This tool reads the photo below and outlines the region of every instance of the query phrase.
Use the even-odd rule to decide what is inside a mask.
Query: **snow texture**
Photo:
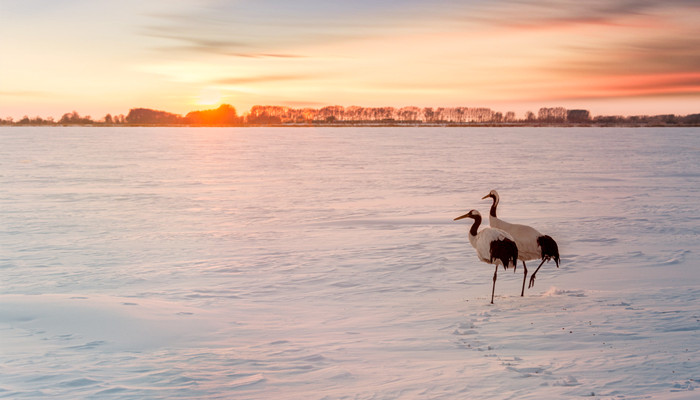
[[[0,137],[0,398],[22,398],[385,399],[408,398],[453,399],[696,399],[700,384],[700,137],[699,129],[457,128],[1,128]],[[560,270],[551,262],[541,268],[534,286],[519,297],[523,271],[498,273],[495,304],[489,305],[493,268],[478,259],[466,236],[471,221],[452,221],[474,207],[486,215],[491,201],[480,199],[492,189],[500,191],[499,218],[532,226],[557,240],[562,257]]]

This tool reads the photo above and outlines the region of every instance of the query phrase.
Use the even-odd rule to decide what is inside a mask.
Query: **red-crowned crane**
[[[472,246],[476,249],[479,259],[484,262],[495,265],[495,269],[493,277],[493,281],[491,305],[493,302],[499,262],[506,269],[512,265],[515,270],[517,264],[518,254],[518,249],[512,236],[506,232],[502,230],[490,227],[486,227],[479,231],[478,229],[482,220],[481,214],[476,210],[471,210],[466,214],[454,219],[456,221],[465,218],[472,218],[474,221],[469,232],[468,238]]]
[[[490,190],[492,191],[481,199],[493,198],[493,202],[489,214],[489,222],[492,227],[497,228],[509,233],[514,239],[518,248],[518,258],[523,262],[524,270],[524,275],[521,296],[523,296],[527,274],[527,268],[525,262],[538,259],[542,260],[535,272],[531,275],[528,288],[533,288],[536,274],[545,261],[554,260],[558,269],[560,260],[557,242],[551,236],[544,235],[535,229],[529,226],[520,224],[512,224],[502,220],[497,217],[497,209],[500,199],[497,190]]]

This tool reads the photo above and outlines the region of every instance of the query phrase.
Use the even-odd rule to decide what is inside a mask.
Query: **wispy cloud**
[[[669,0],[665,1],[645,0],[627,0],[623,1],[591,0],[584,2],[573,0],[502,0],[491,2],[483,2],[476,19],[489,22],[490,24],[534,29],[539,28],[546,29],[553,26],[558,27],[573,25],[618,25],[623,18],[646,16],[651,17],[657,14],[662,14],[669,10],[680,9],[700,9],[700,4],[695,0]]]
[[[161,42],[157,46],[172,51],[205,52],[247,57],[271,56],[298,57],[303,55],[288,51],[290,48],[303,47],[317,44],[334,43],[361,38],[369,38],[401,30],[415,30],[421,26],[427,9],[421,1],[415,0],[394,1],[356,0],[352,2],[333,2],[314,0],[290,2],[286,0],[242,0],[237,2],[223,1],[212,1],[195,4],[187,10],[169,14],[152,14],[148,25],[142,27],[140,31],[143,36],[168,40],[170,44]],[[438,0],[436,5],[431,5],[430,10],[440,10],[440,3],[451,3],[456,0]]]
[[[238,40],[232,40],[223,35],[216,34],[203,31],[191,32],[183,27],[178,27],[174,25],[163,25],[146,27],[141,30],[142,36],[166,40],[159,43],[158,47],[171,53],[179,51],[184,52],[201,52],[223,54],[228,54],[240,51],[250,46],[248,43]]]
[[[49,93],[41,91],[36,91],[20,90],[18,91],[0,91],[0,96],[11,97],[43,97],[49,95]]]
[[[663,76],[670,74],[683,74],[700,72],[700,28],[694,32],[698,34],[683,38],[672,37],[674,36],[645,38],[629,38],[615,42],[609,42],[597,45],[597,47],[583,46],[558,65],[550,67],[551,72],[557,75],[585,78],[589,77],[615,75],[621,76],[628,75],[650,75],[659,74]]]
[[[259,76],[233,77],[215,80],[211,83],[223,85],[239,85],[255,83],[265,83],[287,81],[295,81],[316,78],[319,76],[303,75],[261,75]]]
[[[266,50],[275,50],[277,46],[256,40],[232,40],[223,32],[209,32],[198,30],[194,27],[187,29],[173,25],[151,26],[141,29],[141,35],[148,37],[165,40],[168,44],[162,43],[158,45],[159,49],[170,54],[174,52],[189,53],[206,53],[238,57],[247,58],[302,58],[307,56],[299,54],[263,52]]]
[[[280,54],[258,53],[231,53],[230,55],[238,57],[247,58],[273,58],[286,59],[303,58],[307,58],[307,56],[296,54]]]
[[[689,94],[700,94],[700,72],[694,73],[663,74],[641,75],[633,75],[622,77],[611,77],[605,85],[601,85],[600,89],[604,90],[610,93],[616,93],[619,95],[643,95],[676,94],[680,93]]]

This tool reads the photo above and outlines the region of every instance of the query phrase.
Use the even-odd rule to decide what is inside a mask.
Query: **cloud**
[[[232,85],[239,85],[255,83],[265,83],[285,81],[292,81],[309,79],[319,77],[316,75],[261,75],[259,76],[235,77],[230,78],[218,79],[212,82],[213,84]]]
[[[652,92],[665,91],[673,92],[680,91],[684,92],[693,91],[700,94],[700,72],[695,73],[677,74],[659,74],[653,75],[629,76],[622,79],[618,78],[614,79],[607,87],[613,90],[627,90]]]
[[[653,17],[668,11],[678,9],[700,11],[700,4],[695,0],[668,0],[664,1],[648,0],[627,0],[623,1],[593,0],[582,2],[575,0],[562,0],[558,1],[542,0],[504,0],[489,3],[482,8],[478,19],[482,20],[494,25],[535,29],[576,25],[612,25],[619,24],[621,19],[632,17]]]
[[[216,53],[229,53],[235,51],[239,51],[247,47],[247,43],[241,41],[231,40],[221,35],[210,35],[205,32],[194,33],[187,30],[173,26],[152,26],[142,29],[141,34],[148,37],[163,39],[176,43],[175,45],[160,45],[164,48],[170,51],[175,50],[196,51]]]
[[[678,95],[691,95],[700,96],[700,73],[688,75],[669,75],[659,74],[655,75],[625,76],[614,76],[601,78],[598,83],[586,88],[581,88],[579,98],[613,98],[652,97]]]
[[[653,69],[666,71],[670,70],[679,71],[700,71],[700,28],[696,28],[687,32],[688,37],[662,37],[651,39],[632,42],[630,46],[633,60],[648,66]]]
[[[426,19],[427,11],[431,9],[436,16],[441,4],[451,3],[457,0],[437,0],[437,6],[428,8],[419,0],[396,1],[356,0],[352,2],[339,2],[315,0],[303,0],[292,2],[285,0],[241,0],[237,1],[212,1],[194,4],[190,8],[167,14],[150,14],[149,23],[139,29],[141,35],[165,40],[154,45],[167,51],[202,52],[247,57],[302,57],[294,48],[388,35],[400,30],[417,30]]]
[[[529,93],[525,91],[518,91],[513,100],[526,101],[561,101],[584,100],[621,99],[638,99],[682,96],[700,98],[700,72],[694,73],[662,74],[663,73],[636,75],[631,74],[623,75],[602,75],[582,80],[576,80],[553,82],[549,84],[541,84],[538,91]]]
[[[281,58],[285,59],[298,58],[306,58],[307,56],[296,54],[276,54],[254,53],[233,53],[229,55],[245,58]]]
[[[663,36],[648,38],[626,38],[595,45],[581,46],[570,56],[557,65],[547,68],[553,73],[559,75],[584,77],[588,76],[662,74],[677,74],[700,71],[700,29],[688,30],[688,36],[684,38],[669,36]]]
[[[23,90],[21,91],[0,91],[0,96],[7,97],[41,97],[49,95],[49,93],[40,91],[31,91]]]
[[[173,43],[168,45],[160,44],[160,49],[167,52],[179,51],[184,52],[199,52],[224,55],[247,58],[303,58],[307,56],[299,54],[277,53],[256,52],[257,47],[268,48],[260,43],[256,47],[251,41],[235,40],[228,39],[225,35],[217,33],[197,32],[191,31],[173,26],[153,26],[141,29],[141,35],[159,39],[164,39]]]

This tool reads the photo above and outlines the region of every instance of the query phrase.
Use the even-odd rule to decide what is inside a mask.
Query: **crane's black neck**
[[[478,227],[480,226],[482,219],[483,218],[479,215],[475,215],[471,217],[475,220],[470,230],[470,235],[475,236],[477,235],[478,231]]]
[[[494,200],[490,209],[490,216],[498,218],[497,217],[497,208],[499,201],[497,197],[493,195],[489,196]]]

